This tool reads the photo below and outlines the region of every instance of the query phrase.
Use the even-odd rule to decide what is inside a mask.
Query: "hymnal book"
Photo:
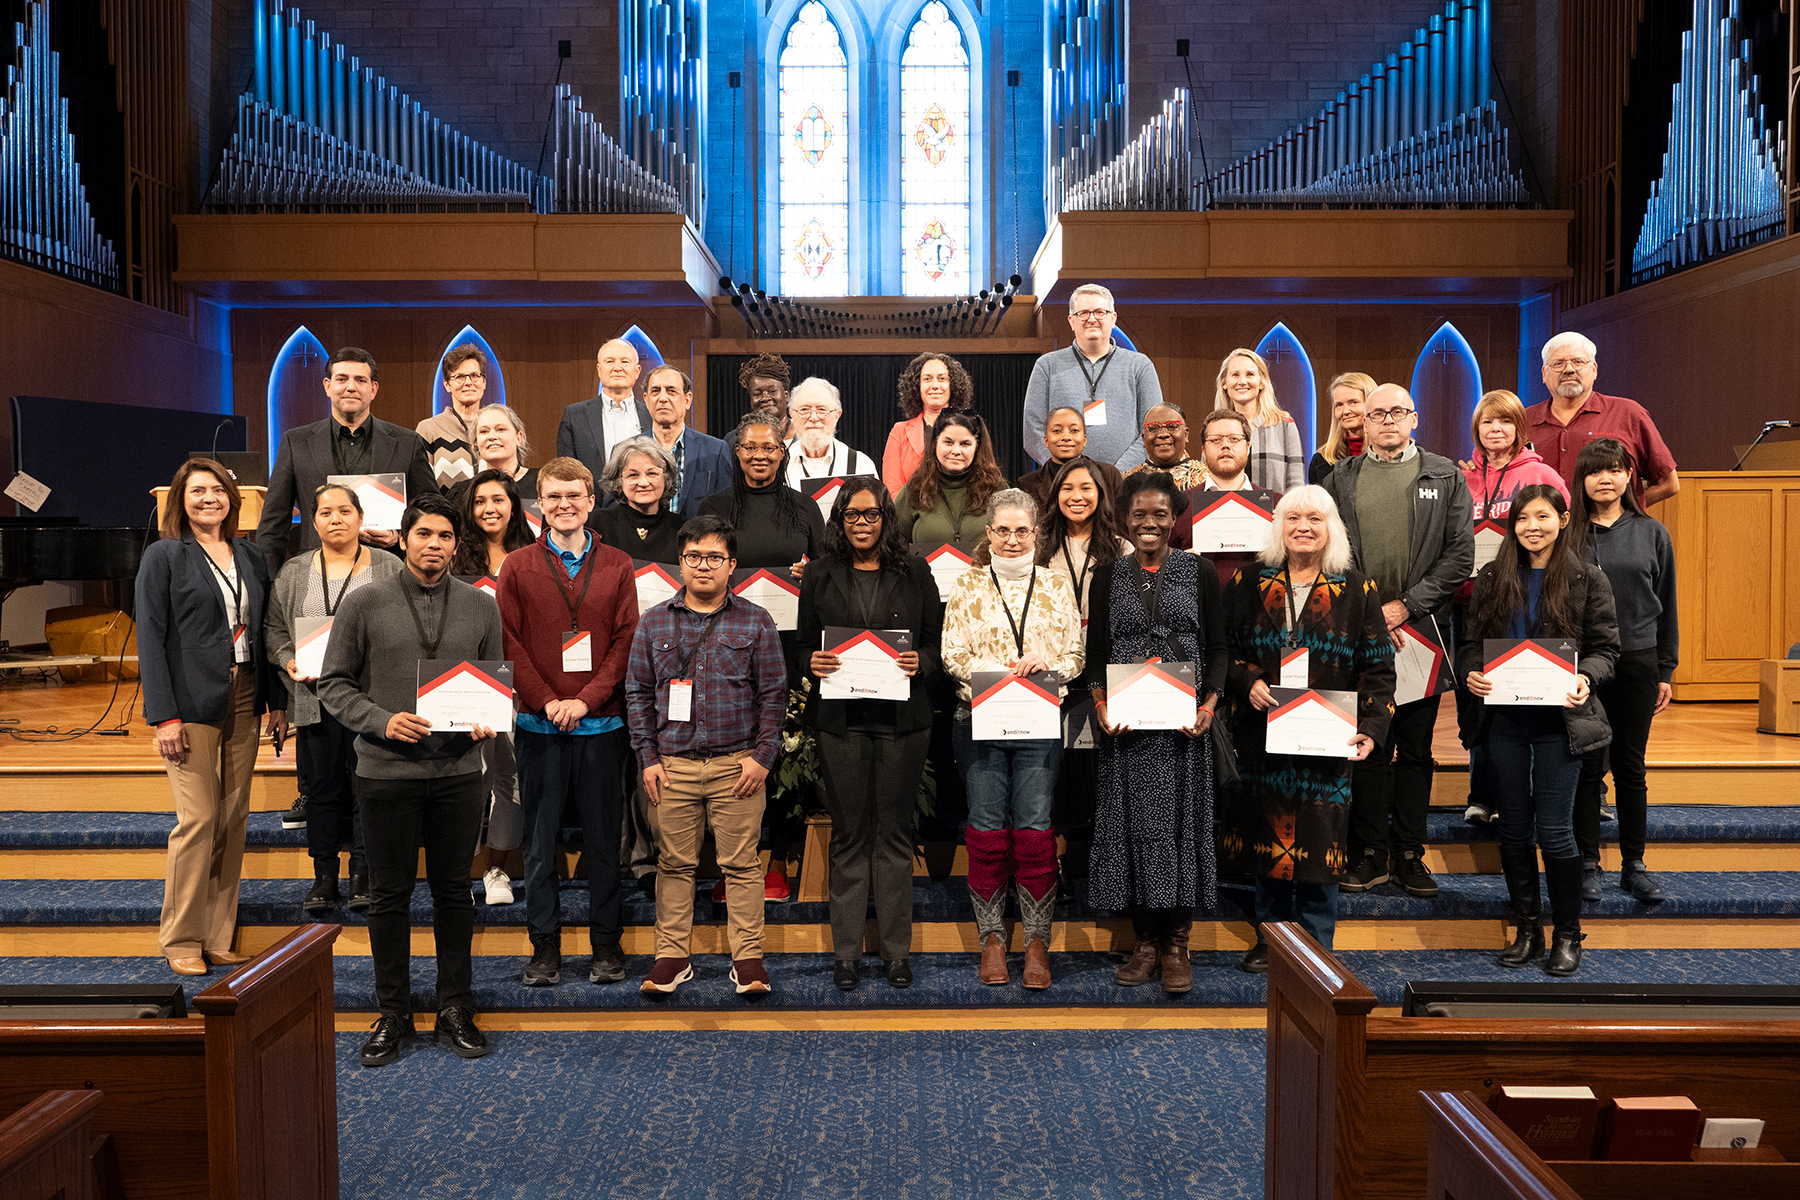
[[[513,732],[513,666],[510,661],[490,660],[419,660],[418,668],[417,714],[427,720],[435,732],[467,732],[479,724],[496,732]]]
[[[1398,706],[1452,690],[1455,685],[1453,664],[1445,635],[1448,629],[1440,629],[1436,616],[1428,616],[1422,619],[1408,622],[1401,626],[1405,642],[1396,649],[1396,688],[1394,702]]]
[[[1504,524],[1491,520],[1484,520],[1476,523],[1474,531],[1474,545],[1475,553],[1473,566],[1471,572],[1471,578],[1495,559],[1507,532]]]
[[[1704,1122],[1698,1143],[1700,1147],[1712,1149],[1750,1149],[1758,1146],[1764,1126],[1764,1120],[1752,1118],[1707,1118]]]
[[[1275,493],[1268,490],[1220,491],[1208,490],[1197,493],[1191,531],[1193,553],[1205,555],[1224,553],[1258,553],[1269,545],[1273,535],[1273,512],[1276,501]]]
[[[1579,647],[1572,639],[1485,639],[1483,649],[1486,675],[1494,690],[1485,699],[1486,705],[1564,707],[1567,696],[1576,690]]]
[[[730,589],[734,595],[761,606],[770,613],[779,632],[797,630],[800,584],[790,577],[786,568],[753,568],[739,570],[733,573]]]
[[[819,698],[906,701],[911,695],[912,679],[899,667],[898,656],[914,649],[911,630],[880,630],[851,627],[826,627],[822,630],[821,649],[838,657],[841,663],[836,671],[820,678]]]
[[[1157,661],[1140,664],[1114,664],[1107,667],[1108,724],[1134,731],[1179,730],[1192,727],[1196,719],[1197,705],[1194,663]]]
[[[677,567],[634,558],[633,564],[638,606],[640,616],[656,605],[668,600],[683,587]]]
[[[1594,1135],[1599,1113],[1599,1101],[1590,1087],[1525,1087],[1503,1086],[1494,1101],[1496,1115],[1544,1160],[1590,1160],[1593,1156]]]
[[[1357,696],[1355,692],[1274,687],[1269,689],[1277,704],[1266,713],[1265,753],[1345,759],[1355,752],[1351,742],[1357,730]]]
[[[407,503],[405,473],[378,473],[365,475],[327,475],[326,484],[347,486],[357,497],[363,509],[362,529],[366,530],[398,531]]]
[[[1025,676],[1017,676],[1008,671],[975,671],[971,679],[971,735],[976,740],[1052,740],[1061,738],[1060,675],[1050,671],[1038,671]]]
[[[948,543],[913,543],[911,553],[915,556],[924,558],[931,570],[938,592],[940,601],[946,603],[956,582],[972,563],[971,555]]]
[[[826,480],[810,479],[804,481],[804,487],[818,506],[823,517],[829,522],[833,504],[844,482],[844,477],[834,476]]]
[[[1661,1096],[1657,1097],[1615,1097],[1609,1107],[1601,1158],[1612,1161],[1690,1161],[1701,1122],[1701,1110],[1686,1096]]]
[[[322,672],[322,665],[328,644],[333,617],[307,618],[295,618],[295,651],[296,669],[301,677],[316,679]]]

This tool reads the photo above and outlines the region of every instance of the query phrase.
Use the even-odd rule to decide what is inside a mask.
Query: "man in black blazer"
[[[671,506],[684,516],[697,516],[702,500],[732,486],[730,452],[723,440],[687,427],[686,420],[692,405],[692,385],[688,375],[677,368],[665,365],[652,369],[646,381],[645,402],[653,422],[649,431],[664,450],[674,457],[679,468],[679,489]]]
[[[348,346],[332,356],[323,386],[331,405],[327,419],[288,431],[281,438],[256,536],[273,578],[291,555],[316,548],[320,542],[313,524],[317,489],[333,474],[404,473],[408,500],[439,491],[422,440],[415,431],[372,417],[369,408],[379,388],[377,365],[368,351]],[[400,544],[397,532],[363,530],[362,541],[394,550]],[[300,514],[297,538],[291,516],[297,507]]]
[[[629,342],[615,338],[603,344],[596,356],[596,373],[599,392],[595,397],[567,405],[561,419],[556,440],[558,456],[574,457],[588,467],[595,478],[600,479],[613,448],[628,438],[652,433],[653,420],[645,404],[636,399],[634,389],[641,369],[638,353]],[[602,493],[600,507],[607,507],[617,502]]]

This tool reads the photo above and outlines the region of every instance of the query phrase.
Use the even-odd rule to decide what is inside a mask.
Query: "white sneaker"
[[[1497,815],[1491,808],[1484,804],[1472,802],[1466,807],[1464,817],[1465,822],[1472,825],[1482,822],[1492,823],[1497,819]]]
[[[488,870],[483,877],[483,883],[487,904],[492,905],[504,905],[514,903],[514,898],[509,877],[501,868],[493,867]]]

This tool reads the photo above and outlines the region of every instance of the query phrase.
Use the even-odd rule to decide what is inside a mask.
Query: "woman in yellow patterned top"
[[[969,811],[966,839],[969,861],[968,881],[982,947],[980,980],[991,985],[1009,983],[1003,915],[1008,882],[1015,883],[1027,940],[1022,984],[1040,990],[1050,983],[1048,956],[1056,882],[1056,861],[1051,812],[1062,748],[1061,734],[1047,738],[975,739],[971,712],[972,682],[980,672],[1007,672],[1020,677],[1048,671],[1055,678],[1039,681],[1060,699],[1066,682],[1081,675],[1085,657],[1078,603],[1067,576],[1036,565],[1038,511],[1032,497],[1016,488],[996,493],[988,506],[986,535],[990,562],[969,568],[951,589],[944,620],[941,657],[945,673],[957,681],[959,702],[952,729],[957,761],[965,779]]]

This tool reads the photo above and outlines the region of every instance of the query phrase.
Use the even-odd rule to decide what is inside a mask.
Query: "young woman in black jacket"
[[[1543,952],[1536,850],[1542,850],[1555,932],[1544,970],[1553,975],[1571,975],[1580,967],[1582,862],[1573,833],[1573,808],[1583,754],[1603,748],[1612,737],[1605,713],[1591,691],[1610,680],[1620,647],[1612,591],[1602,570],[1578,558],[1566,533],[1570,518],[1562,493],[1549,484],[1533,484],[1520,489],[1513,499],[1507,536],[1494,560],[1478,574],[1457,665],[1472,695],[1485,700],[1494,690],[1485,672],[1485,639],[1547,638],[1573,640],[1578,648],[1576,684],[1560,706],[1483,706],[1474,735],[1485,743],[1498,801],[1502,862],[1517,928],[1515,939],[1497,959],[1502,966],[1520,968]]]
[[[806,672],[812,688],[805,712],[816,737],[828,808],[832,814],[830,896],[835,985],[847,991],[857,987],[869,896],[873,891],[881,954],[889,984],[910,987],[914,814],[930,741],[933,713],[924,682],[938,671],[943,609],[930,569],[923,559],[911,556],[888,490],[875,476],[852,476],[840,488],[824,531],[822,556],[807,565],[799,600],[798,637],[801,648],[810,647]],[[913,679],[907,700],[821,699],[819,682],[840,670],[841,662],[821,641],[826,627],[908,631],[913,648],[899,656],[899,667]]]

